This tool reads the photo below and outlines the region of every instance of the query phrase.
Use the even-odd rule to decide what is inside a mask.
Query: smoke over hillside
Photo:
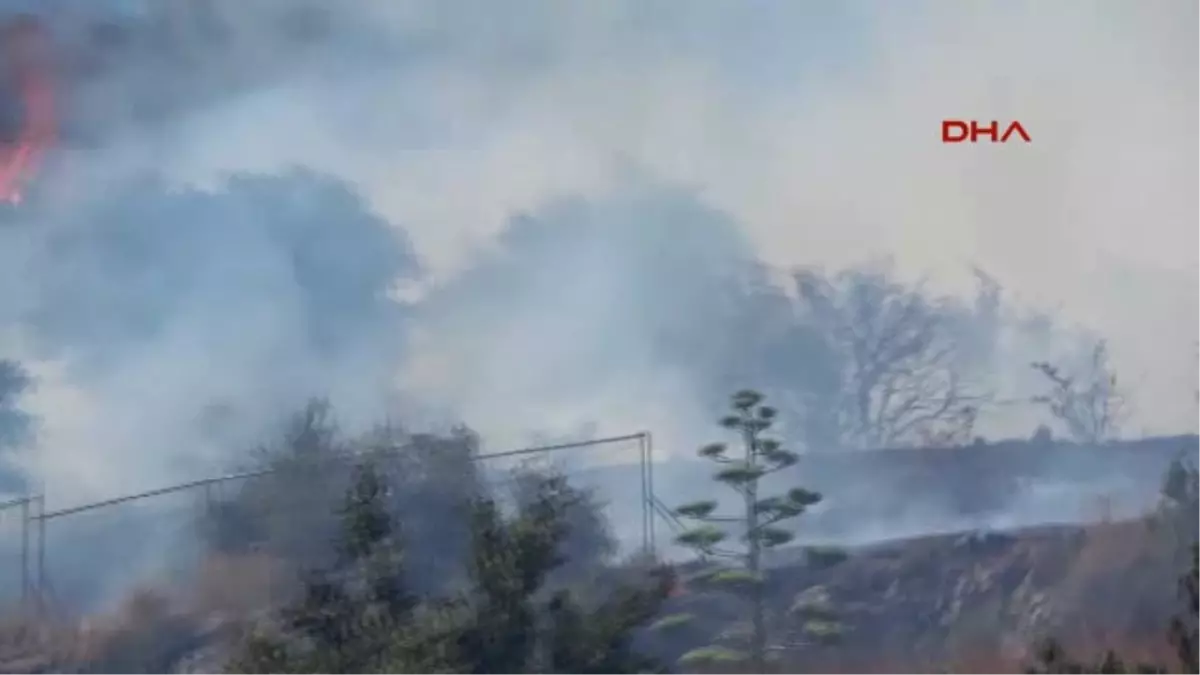
[[[743,384],[819,399],[837,378],[819,345],[789,322],[794,283],[763,266],[840,266],[892,256],[900,280],[931,274],[930,296],[962,321],[961,341],[980,347],[970,368],[1004,396],[1028,395],[1027,363],[1075,355],[1080,332],[1106,336],[1137,404],[1134,431],[1194,430],[1195,288],[1195,129],[1194,3],[1073,4],[913,2],[902,14],[865,3],[807,4],[617,2],[601,4],[398,2],[327,3],[210,1],[167,3],[0,3],[0,14],[36,11],[56,47],[62,141],[49,155],[25,204],[4,214],[0,240],[0,355],[20,360],[38,382],[21,404],[39,419],[37,442],[15,459],[57,499],[81,500],[217,471],[309,396],[327,396],[351,428],[397,413],[427,424],[463,419],[496,446],[552,435],[651,428],[674,455],[707,438],[711,408]],[[949,148],[936,144],[937,121],[955,115],[1022,119],[1035,139],[1029,146]],[[973,265],[987,271],[1006,292],[1002,315],[980,313],[966,283]],[[1036,419],[980,421],[988,434],[1029,434]],[[1053,314],[1058,324],[1042,324],[1024,307]]]

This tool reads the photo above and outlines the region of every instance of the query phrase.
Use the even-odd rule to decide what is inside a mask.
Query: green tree
[[[465,610],[455,640],[461,670],[474,673],[529,672],[617,673],[654,671],[654,664],[636,653],[632,643],[634,631],[656,614],[669,589],[669,575],[660,569],[649,586],[617,587],[599,606],[584,607],[574,594],[561,589],[547,598],[542,597],[549,574],[565,562],[562,545],[571,533],[571,515],[584,496],[559,475],[549,475],[527,488],[514,517],[504,518],[494,499],[480,499],[473,505],[471,522],[472,544],[469,571],[471,590],[456,601]]]
[[[658,613],[665,595],[664,576],[650,588],[622,587],[599,606],[589,611],[582,607],[572,594],[558,591],[549,603],[547,615],[549,632],[545,672],[599,673],[653,673],[666,671],[655,660],[639,655],[633,645],[634,632],[632,628],[644,625]]]
[[[799,460],[796,454],[782,448],[777,440],[765,437],[777,415],[775,409],[762,404],[763,395],[744,389],[732,396],[731,413],[720,420],[722,426],[738,435],[742,448],[741,456],[730,456],[727,444],[715,443],[700,448],[699,455],[720,465],[713,479],[731,488],[742,497],[742,512],[737,515],[717,515],[717,500],[704,500],[676,508],[675,515],[698,523],[677,537],[680,543],[697,551],[706,562],[711,562],[702,576],[702,581],[737,593],[748,599],[749,621],[748,651],[712,645],[693,650],[682,656],[683,662],[724,661],[749,662],[755,672],[765,672],[768,648],[767,613],[763,567],[763,552],[790,542],[794,534],[779,525],[803,514],[808,508],[820,502],[821,494],[795,486],[782,495],[764,496],[760,494],[760,483],[764,477],[792,466]],[[733,530],[740,530],[741,547],[736,549],[722,547]]]
[[[562,561],[548,579],[549,585],[556,588],[564,584],[585,582],[592,573],[601,571],[617,552],[618,548],[603,510],[605,506],[594,489],[573,486],[564,479],[556,483],[566,532],[559,544],[559,551]],[[512,500],[519,506],[527,506],[540,499],[549,479],[564,476],[556,469],[536,468],[531,465],[525,465],[512,472]]]
[[[313,401],[289,419],[276,438],[249,453],[249,461],[234,470],[266,472],[260,476],[216,490],[201,523],[207,546],[216,552],[235,555],[250,552],[268,555],[291,570],[326,569],[337,564],[336,543],[343,537],[338,507],[354,479],[354,469],[359,458],[369,457],[388,490],[380,499],[385,510],[403,524],[405,542],[421,544],[406,549],[405,576],[413,591],[436,592],[463,582],[469,535],[464,505],[484,491],[478,460],[479,440],[470,430],[461,427],[440,435],[410,433],[398,424],[381,425],[362,435],[347,435],[338,428],[335,411],[324,401]]]
[[[249,636],[241,652],[229,665],[232,672],[259,673],[284,672],[378,672],[384,663],[380,660],[393,640],[394,633],[404,628],[416,602],[406,589],[402,577],[402,554],[398,533],[385,507],[389,487],[372,461],[364,461],[355,467],[353,480],[340,511],[341,534],[334,566],[325,570],[308,570],[300,600],[280,613],[274,633],[261,630]]]
[[[369,462],[358,468],[341,514],[342,539],[334,569],[310,576],[299,602],[279,613],[272,631],[262,627],[245,642],[229,669],[235,672],[456,672],[461,673],[536,672],[622,673],[654,671],[656,664],[639,656],[632,644],[637,628],[656,614],[670,587],[669,574],[654,575],[652,583],[615,588],[599,605],[587,607],[566,590],[548,594],[544,586],[547,576],[562,563],[560,544],[570,531],[567,515],[578,495],[562,477],[551,476],[534,485],[512,515],[506,515],[494,499],[481,496],[468,504],[470,536],[467,587],[449,596],[418,600],[406,592],[395,522],[385,508],[389,490],[387,479]]]
[[[1200,672],[1200,628],[1197,617],[1200,613],[1200,547],[1194,543],[1191,549],[1191,566],[1189,572],[1181,577],[1179,584],[1180,593],[1185,602],[1185,611],[1174,618],[1170,623],[1168,637],[1175,650],[1180,663],[1191,673]]]

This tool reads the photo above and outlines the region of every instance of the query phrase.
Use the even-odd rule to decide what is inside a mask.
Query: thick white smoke
[[[888,9],[873,3],[613,3],[585,7],[526,2],[490,7],[469,3],[381,3],[369,6],[373,24],[410,49],[404,63],[337,84],[300,83],[226,107],[189,155],[192,177],[231,167],[267,168],[306,161],[354,178],[382,212],[406,223],[423,255],[444,272],[469,264],[470,255],[517,211],[534,209],[559,195],[605,195],[631,161],[656,179],[695,187],[701,200],[730,214],[768,262],[844,264],[891,254],[908,275],[931,274],[956,289],[972,264],[985,269],[1021,299],[1111,338],[1118,370],[1136,390],[1140,425],[1147,431],[1195,429],[1193,368],[1197,325],[1195,203],[1196,25],[1195,3],[1163,1],[1146,3],[912,2]],[[1020,119],[1035,137],[1030,146],[942,146],[937,123],[945,117]],[[269,116],[287,133],[262,135],[256,129]]]
[[[1134,389],[1139,426],[1151,432],[1195,429],[1196,261],[1196,6],[1188,2],[910,2],[885,8],[877,3],[458,2],[254,3],[214,0],[178,16],[129,2],[111,15],[147,34],[171,30],[172,58],[155,59],[153,39],[84,47],[79,16],[48,13],[64,43],[102,55],[108,70],[79,78],[66,122],[82,141],[64,146],[41,180],[45,198],[0,231],[0,315],[7,353],[26,361],[40,381],[29,407],[41,417],[41,441],[31,468],[68,502],[212,471],[273,418],[310,394],[327,394],[352,423],[387,411],[394,393],[473,424],[498,445],[519,442],[535,431],[568,435],[590,421],[614,432],[650,427],[687,450],[707,414],[690,363],[716,363],[728,345],[671,364],[647,337],[660,327],[707,331],[701,300],[666,286],[693,252],[698,266],[720,263],[706,247],[745,251],[775,265],[848,264],[891,254],[903,276],[932,275],[941,288],[960,291],[971,265],[983,268],[1020,299],[1111,338],[1117,368]],[[574,244],[542,232],[552,249],[523,259],[540,267],[486,288],[499,233],[521,215],[590,233]],[[1034,136],[1032,145],[942,146],[937,125],[944,117],[1019,118]],[[306,176],[225,183],[230,173],[278,174],[298,165],[332,178]],[[383,303],[378,289],[391,285],[394,297],[425,299],[417,313]],[[659,253],[677,271],[640,277]],[[306,254],[318,263],[312,280],[297,276]]]

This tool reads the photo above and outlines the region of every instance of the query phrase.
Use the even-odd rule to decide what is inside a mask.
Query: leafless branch
[[[969,387],[961,373],[961,354],[946,313],[923,292],[922,285],[904,286],[890,281],[882,274],[856,270],[836,276],[832,282],[815,274],[803,272],[796,274],[797,291],[811,318],[819,325],[830,344],[844,359],[843,379],[835,413],[842,444],[853,447],[879,447],[922,444],[963,444],[970,440],[979,411],[989,401],[987,396]]]
[[[1036,362],[1030,365],[1049,381],[1050,387],[1047,393],[1033,397],[1032,400],[1045,406],[1053,417],[1065,426],[1071,437],[1081,443],[1097,443],[1115,437],[1128,416],[1128,402],[1111,367],[1106,343],[1100,340],[1093,349],[1089,363],[1077,373],[1066,374],[1058,367],[1046,362]]]

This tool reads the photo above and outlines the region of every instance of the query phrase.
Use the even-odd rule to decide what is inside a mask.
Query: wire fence
[[[1023,443],[963,449],[923,449],[806,455],[801,462],[804,485],[831,497],[804,522],[804,541],[872,540],[944,526],[945,530],[1043,523],[1048,513],[1076,522],[1135,515],[1154,502],[1163,473],[1184,447],[1195,447],[1195,437],[1148,439],[1101,448],[1045,447]],[[136,584],[176,584],[213,564],[215,546],[211,529],[217,515],[229,519],[228,506],[262,499],[265,523],[299,540],[287,545],[328,551],[336,526],[330,500],[341,499],[349,472],[317,471],[316,490],[279,496],[274,471],[266,470],[209,478],[94,503],[46,511],[44,496],[29,496],[0,503],[0,602],[87,609],[119,596]],[[675,552],[668,539],[658,543],[655,530],[664,527],[675,536],[685,527],[656,493],[652,437],[645,432],[579,442],[531,447],[470,457],[480,468],[476,477],[495,495],[514,488],[514,468],[528,463],[564,474],[573,487],[591,492],[599,501],[621,553],[644,551],[670,558]],[[710,465],[671,463],[671,475],[662,477],[660,489],[678,503],[711,497]],[[420,545],[436,547],[443,534],[431,517]],[[446,502],[457,495],[415,494],[413,505],[427,511],[425,500]]]
[[[44,511],[44,496],[25,497],[0,504],[0,600],[11,603],[36,602],[42,609],[48,603],[60,607],[94,607],[138,584],[172,584],[191,577],[205,565],[211,543],[204,529],[223,505],[256,493],[275,470],[262,470],[203,479],[68,508]],[[591,492],[605,509],[608,521],[616,526],[611,533],[623,550],[654,551],[656,509],[653,488],[652,435],[644,432],[578,442],[539,446],[473,456],[487,485],[503,489],[512,477],[511,468],[528,464],[566,474],[573,487]],[[273,518],[304,522],[300,509],[328,510],[329,503],[318,495],[302,495],[304,502],[271,504]],[[588,452],[603,448],[637,462],[639,479],[632,482],[628,460],[623,470],[610,470],[612,462],[588,462]],[[301,533],[317,548],[322,534],[315,530]],[[338,459],[350,461],[357,455],[347,455]]]

